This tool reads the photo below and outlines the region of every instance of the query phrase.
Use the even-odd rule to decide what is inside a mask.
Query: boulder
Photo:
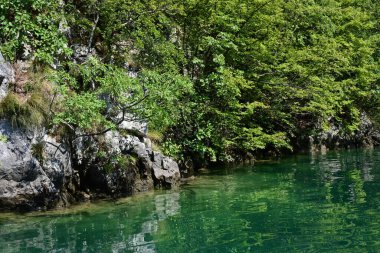
[[[126,137],[122,137],[119,142],[120,146],[120,150],[124,151],[124,154],[130,154],[138,157],[138,174],[139,178],[134,183],[141,186],[141,181],[145,182],[145,186],[141,188],[135,187],[138,191],[155,187],[168,188],[178,187],[180,180],[180,173],[177,162],[170,158],[163,155],[159,152],[152,150],[151,141],[147,138],[143,138],[141,139],[135,136],[127,135]]]
[[[155,161],[153,163],[153,178],[155,182],[155,184],[161,187],[168,188],[170,188],[177,187],[179,184],[181,176],[180,175],[180,171],[177,162],[176,162],[170,158],[165,156],[163,156],[159,153],[156,153],[154,157]]]
[[[164,156],[159,152],[152,152],[152,163],[153,179],[156,185],[160,187],[166,188],[170,188],[177,187],[180,181],[180,172],[178,164],[172,159],[168,157]]]

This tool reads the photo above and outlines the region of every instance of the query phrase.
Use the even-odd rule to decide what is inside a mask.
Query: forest
[[[358,130],[364,112],[377,127],[380,102],[380,27],[379,23],[380,7],[377,1],[361,0],[118,0],[0,0],[0,50],[6,60],[13,64],[16,75],[11,91],[0,104],[0,117],[9,119],[16,128],[43,127],[63,140],[69,141],[77,134],[100,135],[118,128],[120,116],[138,118],[149,123],[148,135],[162,152],[179,160],[189,157],[205,162],[235,162],[245,156],[262,154],[277,155],[296,151],[301,148],[305,139],[327,130],[332,124],[339,127],[340,135],[352,135]],[[25,72],[25,61],[29,68]]]

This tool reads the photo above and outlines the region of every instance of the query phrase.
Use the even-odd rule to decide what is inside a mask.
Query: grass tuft
[[[29,128],[40,127],[47,124],[49,109],[49,99],[51,92],[51,87],[42,72],[30,75],[27,79],[29,83],[23,83],[22,89],[20,86],[21,92],[14,91],[9,93],[0,103],[0,118],[6,118],[10,120],[12,126],[22,128]]]

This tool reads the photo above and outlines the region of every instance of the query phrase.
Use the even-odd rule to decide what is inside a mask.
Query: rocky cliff
[[[352,133],[348,133],[340,124],[331,119],[328,125],[328,129],[322,130],[322,127],[316,127],[316,129],[321,129],[319,132],[311,135],[307,135],[297,136],[295,144],[296,150],[315,152],[321,151],[324,152],[328,150],[338,149],[342,148],[346,149],[351,148],[358,148],[362,147],[371,148],[380,145],[380,133],[378,129],[371,120],[365,112],[362,112],[360,118],[358,129]]]
[[[52,138],[46,135],[38,137],[38,133],[33,131],[25,131],[13,128],[9,122],[5,120],[0,120],[0,134],[2,137],[0,143],[0,209],[35,209],[40,207],[51,208],[59,204],[59,201],[66,205],[68,200],[64,193],[67,192],[74,192],[76,188],[72,183],[78,180],[76,173],[72,168],[69,155],[66,148],[58,143]]]
[[[139,192],[151,190],[156,187],[167,188],[178,187],[180,180],[180,173],[177,162],[152,149],[151,141],[146,137],[147,126],[145,122],[133,121],[126,121],[121,123],[118,130],[110,131],[102,135],[94,136],[81,133],[71,138],[70,142],[42,128],[21,128],[13,126],[9,119],[3,118],[0,122],[0,209],[25,210],[47,209],[62,206],[66,206],[74,202],[103,197],[115,197],[126,196]],[[11,65],[5,62],[0,53],[0,101],[6,97],[15,75]]]

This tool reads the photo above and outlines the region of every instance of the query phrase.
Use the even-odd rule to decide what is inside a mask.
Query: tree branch
[[[96,16],[93,27],[92,28],[89,40],[88,46],[87,50],[89,54],[91,50],[91,47],[95,31],[96,28],[99,20],[99,14],[97,11]]]
[[[116,121],[115,125],[118,126],[125,121],[126,110],[139,104],[145,100],[148,96],[148,94],[145,94],[144,97],[143,97],[137,101],[122,108],[121,107],[122,115],[121,119],[117,122]],[[77,139],[83,137],[87,137],[103,135],[114,128],[110,127],[100,132],[99,132],[88,134],[82,134],[77,136],[76,135],[74,139]],[[64,121],[63,123],[65,123]]]

